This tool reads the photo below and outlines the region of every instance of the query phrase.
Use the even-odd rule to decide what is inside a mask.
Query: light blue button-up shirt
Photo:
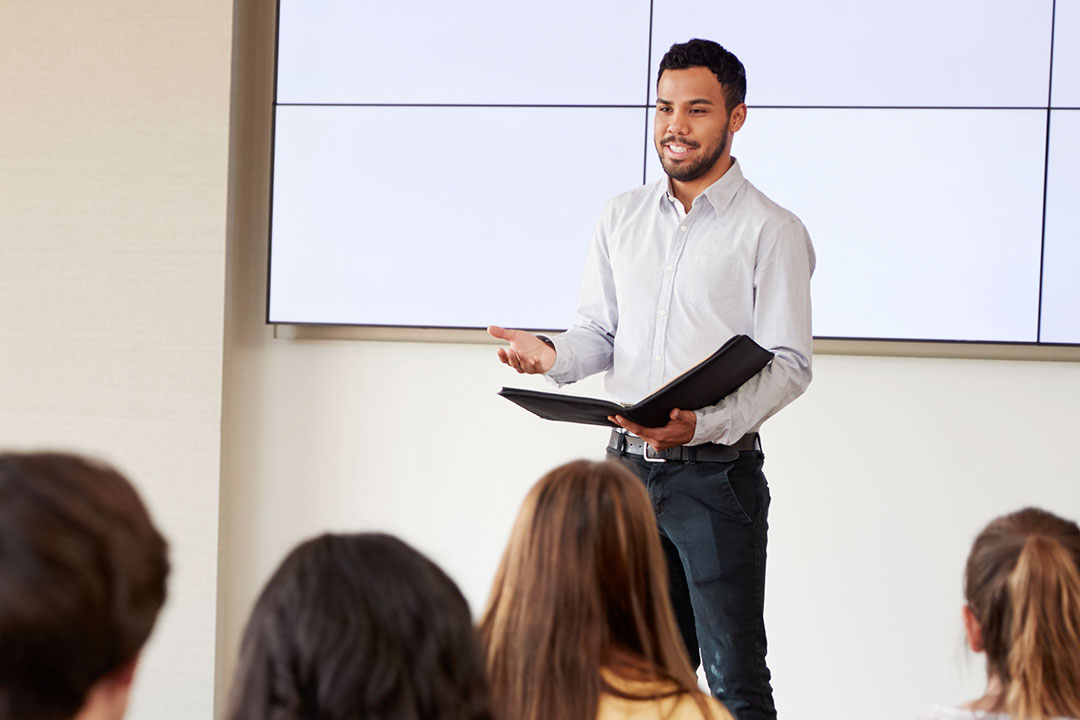
[[[736,160],[724,175],[695,199],[688,214],[672,195],[666,178],[617,196],[605,205],[588,253],[578,304],[579,322],[564,333],[551,338],[558,356],[546,376],[559,386],[598,372],[606,371],[605,388],[613,401],[635,403],[711,354],[733,335],[745,334],[776,354],[769,366],[714,407],[694,408],[698,420],[692,444],[707,442],[733,443],[801,394],[811,381],[812,332],[809,281],[815,265],[814,251],[805,227],[795,215],[774,203],[744,178]]]

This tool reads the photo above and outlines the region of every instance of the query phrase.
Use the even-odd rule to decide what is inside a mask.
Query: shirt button
[[[667,315],[666,310],[662,309],[660,310],[659,311],[659,315],[662,317]]]
[[[687,230],[687,226],[684,225],[680,227],[680,229],[682,232],[686,232]]]
[[[656,355],[654,358],[655,361],[659,363],[660,362],[662,361],[662,356],[660,355]]]
[[[673,272],[674,268],[674,266],[669,264],[668,266],[667,264],[666,270],[669,272]]]

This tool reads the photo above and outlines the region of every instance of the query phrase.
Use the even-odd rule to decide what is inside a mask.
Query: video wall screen
[[[747,179],[805,221],[819,258],[812,286],[816,337],[1080,344],[1080,80],[1080,0],[980,0],[880,2],[736,3],[695,0],[556,0],[528,5],[482,0],[454,3],[279,0],[268,320],[273,323],[459,327],[563,328],[572,322],[585,253],[605,199],[663,175],[651,141],[656,67],[669,45],[694,37],[714,38],[746,64],[748,120],[731,145]]]

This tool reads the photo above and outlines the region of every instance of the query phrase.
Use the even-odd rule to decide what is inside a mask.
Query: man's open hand
[[[519,373],[534,374],[547,372],[554,364],[556,357],[556,351],[550,346],[535,335],[524,331],[507,329],[492,325],[487,328],[488,333],[493,337],[508,341],[510,345],[509,348],[501,348],[497,351],[500,361],[512,367]]]
[[[610,416],[608,419],[644,440],[657,451],[689,443],[693,439],[696,428],[696,416],[694,412],[674,409],[670,412],[668,425],[658,428],[649,428],[641,426],[620,415]]]

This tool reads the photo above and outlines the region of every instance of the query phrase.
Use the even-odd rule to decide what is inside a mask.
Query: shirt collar
[[[733,157],[732,164],[722,177],[704,190],[703,194],[713,206],[715,211],[719,213],[727,208],[744,183],[744,178],[737,159]]]
[[[703,191],[700,197],[704,197],[713,207],[715,212],[719,213],[727,207],[742,186],[745,180],[738,162],[736,158],[732,157],[732,164],[724,175]],[[671,192],[670,179],[666,177],[663,181],[659,183],[657,198],[661,203],[674,201],[674,196]]]

